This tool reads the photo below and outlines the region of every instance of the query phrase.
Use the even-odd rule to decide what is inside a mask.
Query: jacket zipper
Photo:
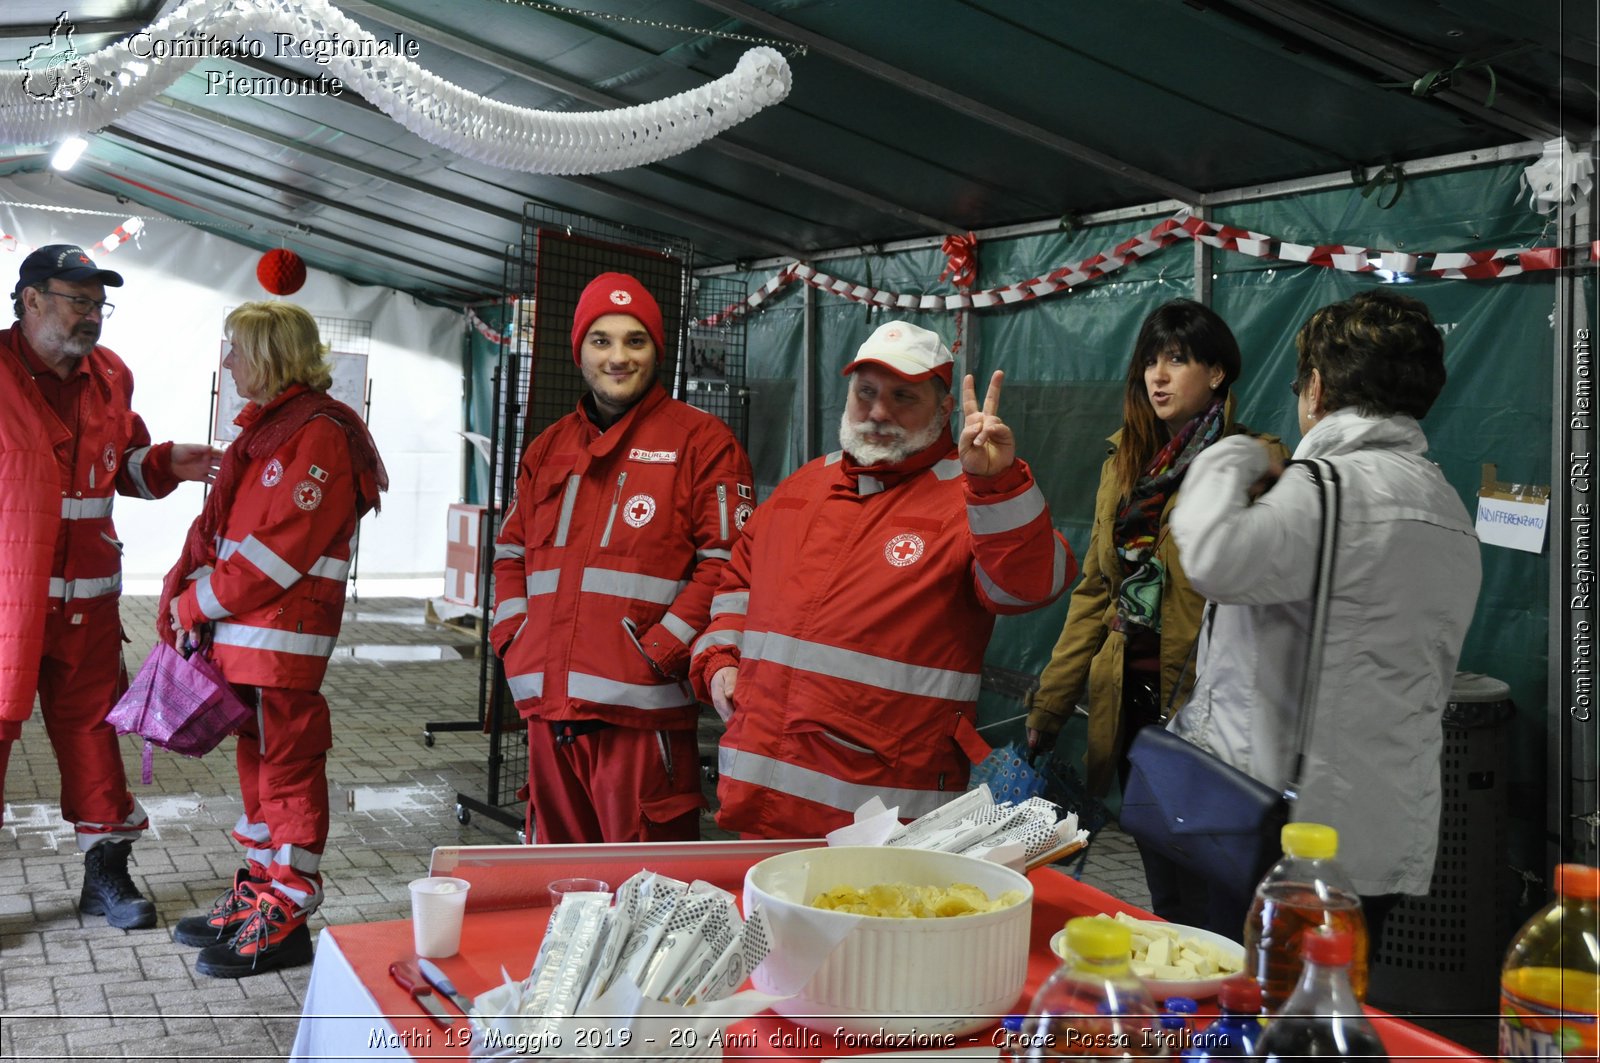
[[[622,489],[627,476],[626,470],[619,473],[613,499],[605,530],[599,545],[602,548],[608,547],[614,522],[619,508]]]
[[[673,761],[669,742],[665,731],[657,731],[655,735],[658,747],[662,760],[665,773],[668,779],[674,778]]]
[[[819,734],[835,743],[861,753],[877,756],[875,750],[848,740],[827,730],[819,730]]]
[[[727,489],[725,484],[719,482],[717,489],[720,519],[720,536],[723,541],[729,540],[729,522],[727,502]]]

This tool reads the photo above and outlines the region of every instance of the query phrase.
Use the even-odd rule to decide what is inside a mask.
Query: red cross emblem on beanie
[[[613,304],[621,306],[629,305],[632,301],[632,296],[628,291],[621,289],[615,289],[610,293],[609,298]]]
[[[885,556],[889,563],[896,567],[906,567],[918,560],[924,552],[925,546],[923,540],[915,534],[904,533],[890,538],[885,548]]]

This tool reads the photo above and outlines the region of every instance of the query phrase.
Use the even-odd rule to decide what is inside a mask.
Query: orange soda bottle
[[[1499,1035],[1499,1055],[1506,1061],[1597,1059],[1597,1026],[1600,1022],[1600,890],[1600,869],[1578,864],[1563,864],[1554,869],[1555,898],[1523,926],[1512,942],[1503,965]]]

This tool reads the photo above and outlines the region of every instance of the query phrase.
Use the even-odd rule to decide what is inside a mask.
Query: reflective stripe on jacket
[[[912,819],[964,791],[972,763],[988,752],[973,723],[983,660],[996,614],[1026,612],[1059,597],[1076,568],[1070,549],[1051,525],[1048,507],[1024,462],[988,481],[964,476],[954,446],[946,438],[900,466],[860,468],[837,454],[811,462],[784,481],[756,512],[717,593],[710,627],[697,643],[692,674],[703,697],[717,669],[738,664],[735,709],[719,754],[722,826],[763,836],[815,836],[849,821],[853,810],[874,794]]]
[[[715,417],[672,399],[656,385],[628,413],[602,433],[580,408],[549,427],[529,445],[521,461],[515,502],[505,515],[495,549],[495,607],[491,641],[502,656],[512,694],[523,716],[551,720],[598,719],[625,726],[655,729],[693,729],[699,708],[685,677],[691,643],[706,626],[712,595],[754,501],[749,461],[726,425]]]

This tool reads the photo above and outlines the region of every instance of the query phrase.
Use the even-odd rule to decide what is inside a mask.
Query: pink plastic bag
[[[255,713],[237,697],[213,662],[197,649],[187,657],[165,642],[158,642],[128,689],[106,719],[122,734],[136,734],[146,740],[144,782],[150,783],[150,745],[157,745],[185,756],[198,757],[210,751]]]

